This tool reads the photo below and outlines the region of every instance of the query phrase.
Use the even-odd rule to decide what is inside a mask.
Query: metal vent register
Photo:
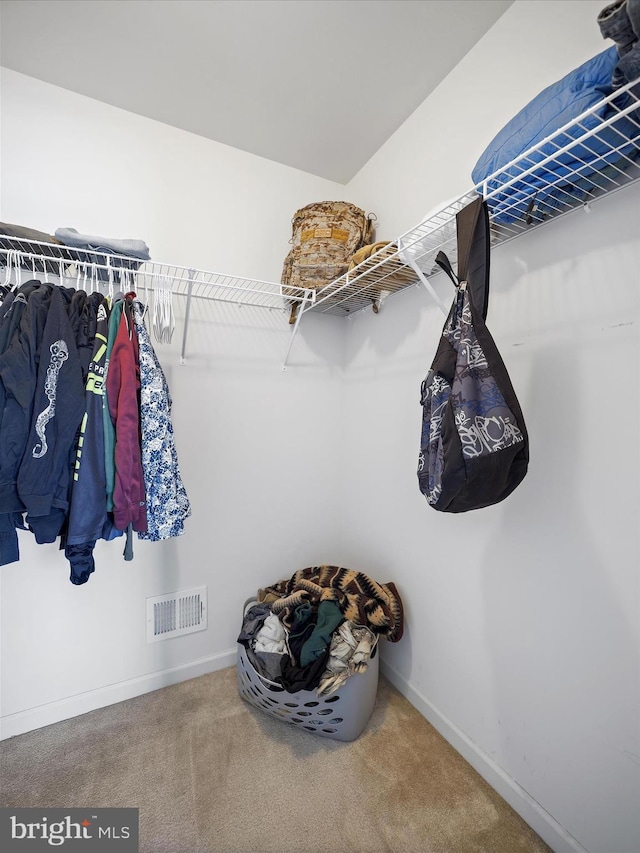
[[[206,586],[198,588],[163,595],[146,599],[147,633],[147,642],[151,642],[207,629],[207,607]]]

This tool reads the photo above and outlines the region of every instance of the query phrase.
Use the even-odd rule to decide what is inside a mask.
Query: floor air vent
[[[147,611],[147,643],[207,629],[207,613],[206,586],[198,588],[182,591],[146,599]]]

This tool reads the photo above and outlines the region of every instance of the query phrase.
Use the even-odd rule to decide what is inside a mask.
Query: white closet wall
[[[531,471],[520,487],[502,505],[457,517],[435,513],[419,493],[415,474],[420,428],[419,387],[434,354],[443,319],[425,291],[414,287],[386,301],[377,316],[368,310],[350,319],[305,315],[286,372],[280,368],[289,333],[280,316],[254,309],[194,303],[185,367],[178,364],[180,323],[172,347],[158,349],[170,383],[181,468],[195,510],[184,537],[164,544],[136,543],[133,563],[123,563],[118,542],[97,548],[97,572],[83,588],[71,587],[64,558],[51,546],[35,546],[22,536],[23,561],[2,569],[2,711],[5,736],[232,662],[241,601],[258,586],[318,561],[335,561],[397,583],[407,609],[407,634],[397,646],[383,644],[384,670],[556,850],[638,853],[638,741],[638,347],[639,189],[637,185],[493,251],[488,322],[519,396],[531,437]],[[8,71],[2,74],[2,219],[47,231],[66,224],[88,232],[146,239],[156,260],[278,280],[295,208],[323,198],[345,198],[379,214],[378,239],[392,239],[441,202],[470,188],[470,168],[495,131],[537,91],[606,46],[595,23],[602,2],[532,0],[515,4],[346,188],[124,112]],[[143,598],[204,583],[209,586],[209,631],[146,646]],[[442,296],[451,295],[447,278],[433,280]]]
[[[418,224],[427,213],[450,199],[460,197],[472,188],[471,172],[481,153],[506,122],[543,89],[598,53],[612,46],[613,42],[602,38],[595,20],[603,7],[599,0],[516,0],[495,24],[434,91],[371,158],[349,184],[349,191],[358,195],[365,206],[379,212],[378,239],[393,238]]]
[[[397,581],[407,606],[407,633],[399,646],[383,646],[384,671],[557,850],[588,850],[592,853],[636,853],[640,848],[639,556],[639,351],[640,187],[636,185],[594,204],[589,214],[580,210],[492,251],[488,325],[503,356],[521,404],[530,435],[531,467],[526,479],[502,505],[454,517],[433,511],[419,493],[416,472],[421,423],[420,386],[435,353],[444,318],[421,285],[388,299],[377,316],[366,311],[350,318],[343,388],[345,420],[345,511],[350,523],[350,546],[343,559]],[[378,239],[387,239],[416,223],[432,207],[469,187],[471,167],[495,132],[535,93],[607,46],[595,25],[602,3],[570,2],[516,2],[351,183],[349,189],[382,214]],[[453,287],[443,273],[432,280],[439,294],[450,301]]]
[[[339,382],[344,350],[344,328],[339,319],[312,317],[294,346],[286,372],[281,369],[291,333],[285,312],[192,299],[185,365],[179,363],[185,301],[176,299],[177,326],[171,346],[155,345],[173,395],[173,415],[180,466],[193,509],[183,537],[159,543],[134,542],[134,561],[123,562],[121,541],[97,544],[95,573],[84,586],[75,587],[68,581],[68,563],[56,545],[37,546],[29,534],[20,533],[21,562],[2,567],[2,735],[7,736],[234,662],[243,601],[260,586],[290,575],[302,565],[334,559],[341,526],[335,489],[342,425]],[[288,246],[293,211],[310,200],[341,196],[343,187],[3,69],[2,82],[2,221],[30,226],[50,234],[63,225],[88,233],[145,239],[154,260],[277,281]],[[145,598],[204,585],[208,587],[208,631],[147,645]]]

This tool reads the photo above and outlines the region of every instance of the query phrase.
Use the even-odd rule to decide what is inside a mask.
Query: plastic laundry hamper
[[[241,697],[253,706],[272,716],[322,737],[351,742],[361,734],[369,719],[374,707],[377,693],[379,670],[379,658],[376,642],[366,672],[352,674],[339,689],[326,696],[319,696],[316,690],[302,690],[295,693],[286,692],[280,685],[259,675],[247,657],[245,647],[238,643],[237,678],[238,690]]]

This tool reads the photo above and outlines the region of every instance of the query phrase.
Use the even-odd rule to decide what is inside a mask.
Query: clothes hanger
[[[19,252],[16,250],[10,250],[11,257],[11,261],[9,263],[9,267],[13,261],[14,271],[16,279],[15,283],[12,289],[14,291],[18,290],[21,285],[21,269],[19,257]]]
[[[169,344],[171,341],[175,327],[175,321],[173,305],[173,298],[172,283],[169,277],[166,278],[165,297],[165,343]]]
[[[110,263],[110,259],[108,255],[106,257],[108,277],[108,293],[109,305],[111,309],[113,307],[114,295],[114,277],[113,270]]]
[[[172,298],[172,285],[169,276],[159,276],[154,279],[153,293],[154,297],[153,302],[153,315],[152,326],[155,339],[160,343],[170,343],[172,338],[175,326],[175,322]]]
[[[7,250],[5,272],[4,287],[8,289],[13,289],[10,287],[12,274],[13,253],[12,249]]]
[[[128,270],[130,281],[129,291],[138,293],[137,292],[141,287],[144,292],[142,301],[137,295],[135,301],[138,306],[141,313],[141,321],[144,322],[147,316],[147,311],[148,287],[145,277],[141,281],[136,279],[136,273],[132,269]]]

